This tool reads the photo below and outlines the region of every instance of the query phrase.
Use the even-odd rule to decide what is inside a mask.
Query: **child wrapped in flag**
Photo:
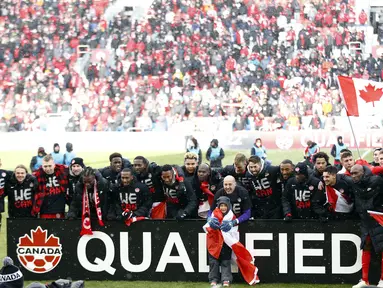
[[[207,244],[209,260],[209,281],[212,287],[217,287],[218,283],[221,282],[223,287],[229,287],[232,281],[231,260],[235,260],[246,282],[250,285],[254,285],[260,281],[257,275],[258,269],[253,262],[253,258],[249,251],[239,242],[239,236],[238,227],[229,224],[237,219],[231,210],[231,206],[230,199],[225,196],[221,196],[217,202],[217,207],[211,215],[207,224],[203,228],[207,234]],[[219,272],[221,267],[221,276]]]

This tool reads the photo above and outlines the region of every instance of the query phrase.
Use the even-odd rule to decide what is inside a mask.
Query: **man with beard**
[[[0,169],[0,228],[1,228],[2,218],[2,214],[5,210],[4,209],[4,200],[5,186],[7,182],[8,182],[12,175],[12,171],[8,171],[6,170]],[[0,167],[1,169],[2,164],[1,159],[0,160]]]
[[[10,179],[5,186],[5,190],[4,197],[8,195],[8,213],[9,217],[15,218],[24,217],[32,217],[31,214],[33,205],[34,197],[37,186],[37,179],[28,173],[27,168],[23,165],[18,165],[15,169],[13,174]]]
[[[287,182],[290,178],[294,177],[294,165],[292,161],[288,159],[284,159],[280,164],[279,169],[279,175],[277,181],[278,182],[280,183],[281,187],[281,191],[283,191]]]
[[[65,206],[67,198],[68,180],[68,169],[65,165],[55,164],[51,155],[46,155],[43,160],[42,165],[34,174],[37,180],[38,184],[33,205],[32,214],[34,217],[40,214],[40,218],[50,219],[59,218],[65,218]]]
[[[166,200],[166,209],[167,213],[166,218],[170,219],[174,218],[178,220],[182,220],[186,218],[190,218],[191,216],[195,215],[197,207],[197,199],[190,182],[184,180],[184,178],[182,174],[182,170],[178,167],[174,167],[170,165],[164,165],[161,169],[161,180],[163,192],[165,196]]]
[[[352,218],[353,215],[354,201],[353,183],[351,178],[345,175],[337,174],[337,168],[334,166],[329,166],[324,169],[323,175],[323,181],[325,185],[325,196],[327,200],[326,206],[331,214],[331,218],[336,219],[342,220]]]
[[[123,165],[123,158],[121,154],[119,153],[114,153],[109,156],[110,166],[100,169],[99,170],[102,176],[108,181],[110,186],[109,187],[111,191],[113,187],[113,186],[117,184],[117,179],[119,174],[122,169]]]
[[[82,158],[77,157],[72,159],[69,166],[69,179],[68,200],[68,205],[70,206],[75,190],[76,185],[79,181],[85,166]]]
[[[232,206],[232,210],[237,218],[228,224],[232,227],[238,225],[246,221],[251,217],[251,213],[252,205],[249,195],[246,189],[239,185],[238,186],[234,177],[229,175],[224,178],[224,182],[223,187],[215,193],[213,203],[208,214],[208,223],[216,227],[219,226],[219,221],[217,224],[217,219],[210,217],[212,213],[217,206],[218,199],[222,196],[228,197]]]
[[[329,156],[324,152],[317,152],[312,158],[314,166],[313,176],[319,179],[321,179],[323,173],[327,166],[330,166],[329,161]]]
[[[221,178],[220,174],[216,171],[211,169],[209,165],[205,163],[203,163],[198,166],[197,175],[193,179],[192,185],[196,195],[197,201],[199,201],[198,216],[202,218],[207,218],[207,213],[210,209],[210,205],[212,204],[214,198],[214,194],[221,188]]]
[[[184,156],[184,165],[181,167],[184,173],[186,181],[187,180],[192,181],[196,173],[198,165],[198,157],[196,154],[189,152],[187,152]]]
[[[330,153],[334,158],[334,165],[336,166],[340,166],[341,164],[340,160],[340,156],[341,150],[346,149],[347,149],[347,146],[343,143],[343,139],[342,136],[338,136],[337,139],[337,143],[333,145],[333,146]]]
[[[132,170],[128,168],[122,170],[118,184],[114,189],[112,195],[112,202],[109,209],[112,214],[114,214],[112,218],[123,219],[127,221],[134,217],[148,217],[150,210],[152,206],[152,201],[149,189],[146,185],[138,181],[134,176]],[[125,216],[123,218],[123,212]]]
[[[248,161],[247,157],[243,154],[241,153],[237,153],[234,159],[234,164],[225,166],[222,170],[218,170],[223,178],[230,175],[234,177],[236,181],[240,183],[248,192],[250,188],[249,185],[249,180],[246,175],[247,169]]]
[[[279,167],[270,165],[258,156],[251,156],[249,159],[248,169],[246,176],[250,182],[250,197],[252,200],[252,216],[256,219],[282,219],[281,186],[277,183]]]
[[[354,184],[355,202],[356,210],[361,218],[361,235],[362,263],[362,278],[359,283],[352,287],[355,288],[364,287],[369,284],[369,269],[371,258],[371,251],[373,247],[375,252],[382,254],[383,248],[383,227],[373,218],[369,215],[368,210],[383,212],[383,196],[382,192],[383,188],[383,180],[381,177],[372,175],[367,167],[356,164],[350,170],[352,180]],[[383,269],[381,269],[381,275],[378,287],[383,287]]]
[[[314,219],[319,218],[322,222],[326,222],[328,218],[326,209],[322,206],[325,204],[323,200],[323,191],[318,189],[318,185],[320,180],[309,174],[307,164],[300,162],[295,166],[295,176],[288,181],[282,195],[282,201],[284,216],[284,220],[288,222],[293,219]]]

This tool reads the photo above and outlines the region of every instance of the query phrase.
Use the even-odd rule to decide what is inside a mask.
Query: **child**
[[[213,256],[209,253],[209,276],[208,276],[211,287],[220,287],[216,285],[221,280],[224,287],[229,287],[232,280],[231,264],[232,252],[231,248],[227,244],[223,242],[222,248],[219,255],[218,259]],[[223,217],[221,219],[231,211],[231,207],[230,198],[223,196],[218,199],[217,206],[222,214]],[[218,229],[222,226],[218,224],[220,226],[210,225],[211,228],[220,232]],[[221,268],[221,278],[220,275],[220,266]]]

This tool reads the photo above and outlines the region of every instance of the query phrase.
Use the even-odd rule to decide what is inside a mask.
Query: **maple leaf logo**
[[[373,107],[375,107],[374,104],[374,102],[379,102],[381,98],[383,95],[383,89],[381,88],[377,88],[373,85],[370,82],[365,88],[365,90],[359,90],[360,94],[360,97],[367,103],[372,102]]]
[[[31,230],[31,238],[26,234],[22,237],[20,237],[19,241],[19,245],[22,246],[27,246],[31,247],[35,246],[38,247],[42,246],[49,247],[60,247],[59,238],[52,235],[51,234],[47,240],[47,230],[43,230],[40,226],[35,230]]]
[[[43,230],[39,225],[34,231],[32,228],[30,235],[26,234],[22,237],[19,238],[19,242],[17,245],[17,255],[20,262],[26,269],[34,273],[45,273],[50,271],[56,267],[60,261],[62,257],[62,246],[59,237],[55,237],[54,235],[49,235],[47,230]]]

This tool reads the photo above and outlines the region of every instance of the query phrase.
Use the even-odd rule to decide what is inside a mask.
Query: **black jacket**
[[[196,168],[195,172],[191,174],[187,171],[185,166],[181,166],[181,168],[183,172],[183,173],[185,176],[185,180],[190,181],[194,180],[192,179],[196,176],[198,169],[198,165]]]
[[[281,187],[277,182],[279,170],[279,166],[272,166],[265,163],[263,168],[258,175],[255,176],[248,170],[245,176],[249,179],[250,197],[252,199],[253,207],[253,217],[260,219],[282,219]]]
[[[149,164],[147,172],[138,174],[136,172],[135,175],[136,179],[147,186],[152,197],[152,201],[155,202],[161,202],[165,200],[164,194],[162,189],[161,176],[161,166],[159,166],[155,163],[153,162]]]
[[[135,216],[142,216],[147,217],[149,216],[149,212],[152,206],[152,199],[148,187],[144,184],[134,179],[130,185],[126,186],[122,186],[120,179],[119,180],[118,185],[113,188],[112,194],[110,198],[112,200],[109,207],[108,218],[114,218],[121,219],[122,212],[128,209],[132,211]]]
[[[0,169],[0,213],[4,212],[4,200],[5,194],[4,196],[5,190],[5,186],[11,177],[13,173],[12,171],[8,171],[6,170]]]
[[[287,183],[284,191],[282,197],[282,202],[284,215],[290,214],[296,219],[313,219],[321,217],[326,217],[328,213],[324,206],[323,198],[324,190],[318,190],[318,185],[320,180],[310,175],[304,183],[298,183],[295,177],[290,178]]]
[[[354,184],[350,176],[348,176],[344,174],[337,174],[336,177],[336,181],[335,185],[331,186],[331,187],[337,191],[342,194],[343,198],[347,201],[348,205],[354,203],[355,199],[354,192]],[[334,207],[332,207],[328,203],[327,207],[330,213],[331,218],[333,219],[342,220],[352,218],[354,218],[356,214],[353,212],[355,212],[355,208],[354,206],[352,211],[348,213],[344,212],[338,212],[334,210]],[[326,192],[324,196],[322,197],[326,198],[327,192],[327,185],[326,188]],[[339,206],[338,208],[335,210],[339,210]]]
[[[234,165],[232,164],[233,165],[228,165],[223,168],[219,170],[218,170],[221,175],[222,178],[224,178],[229,175],[233,176],[237,182],[241,185],[248,191],[250,190],[250,182],[247,176],[246,175],[247,171],[246,171],[243,173],[236,173]]]
[[[220,189],[222,188],[222,180],[221,176],[217,171],[213,170],[211,170],[211,174],[208,181],[207,182],[209,190],[214,194]],[[201,181],[199,180],[197,175],[196,174],[192,180],[192,186],[198,201],[202,202],[208,200],[208,198],[206,194],[201,190]]]
[[[104,178],[109,182],[109,186],[110,190],[111,191],[116,184],[117,184],[119,175],[119,172],[113,171],[110,166],[109,166],[101,169],[99,169],[99,171],[103,178]]]
[[[82,172],[80,175],[76,176],[72,174],[71,169],[69,169],[69,175],[68,180],[69,178],[68,189],[67,204],[70,206],[71,203],[74,195],[75,193],[75,189],[77,184],[80,180],[82,175]]]
[[[211,206],[210,211],[214,211],[214,210],[217,206],[218,198],[222,196],[225,196],[229,198],[232,206],[232,210],[234,214],[235,214],[237,218],[241,216],[241,215],[245,213],[252,208],[252,203],[248,193],[246,189],[238,185],[237,185],[234,190],[232,194],[227,194],[223,188],[219,190],[215,193],[213,205]]]
[[[363,249],[366,242],[367,236],[370,236],[375,252],[379,252],[383,251],[383,227],[374,219],[368,214],[368,210],[383,212],[383,179],[379,176],[373,176],[370,170],[364,166],[365,174],[359,183],[354,183],[355,203],[357,212],[361,219],[361,249]]]
[[[164,193],[167,205],[167,218],[174,218],[182,211],[189,217],[195,215],[197,207],[197,199],[192,187],[191,183],[188,181],[180,181],[182,182],[176,180],[172,185],[167,185],[161,181],[162,183],[163,195]],[[180,177],[182,177],[182,170],[178,167],[173,167],[177,172]]]
[[[25,180],[20,184],[13,173],[10,180],[6,183],[5,190],[5,196],[8,196],[8,213],[10,217],[32,217],[31,213],[33,205],[35,193],[37,188],[37,181],[35,177],[27,173]]]
[[[75,192],[69,210],[68,214],[68,218],[82,218],[82,204],[84,187],[83,178],[81,177],[79,181],[76,185]],[[107,181],[102,177],[100,173],[96,173],[96,177],[95,178],[97,182],[97,190],[100,201],[100,206],[102,213],[103,220],[105,220],[107,215],[108,209],[108,202],[109,186]],[[94,205],[93,200],[93,187],[88,190],[90,206],[91,216],[92,218],[96,218],[97,216]]]

